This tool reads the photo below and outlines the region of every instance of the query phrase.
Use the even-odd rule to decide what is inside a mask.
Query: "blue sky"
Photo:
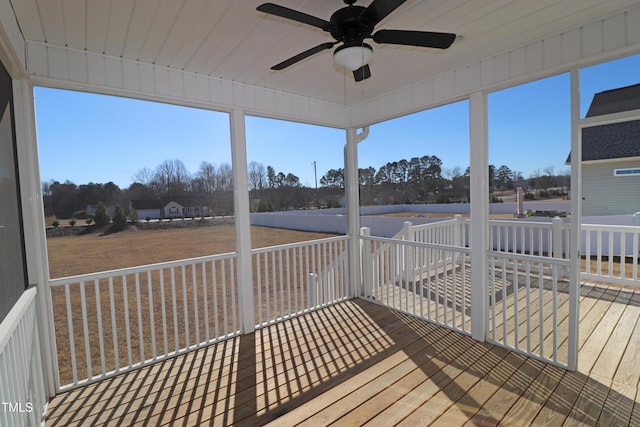
[[[143,168],[153,169],[165,160],[180,159],[191,173],[195,173],[203,160],[214,164],[231,163],[228,114],[173,105],[36,87],[36,108],[41,180],[69,180],[77,184],[112,181],[123,188],[131,185],[133,176]],[[568,170],[564,163],[570,148],[569,95],[569,75],[565,74],[489,94],[489,162],[497,166],[506,165],[526,177],[550,167],[557,173]],[[359,166],[378,168],[388,162],[434,154],[441,159],[446,171],[458,167],[464,170],[469,164],[468,101],[463,101],[371,126],[369,137],[359,145]],[[247,160],[273,166],[276,172],[293,173],[307,186],[315,186],[313,161],[317,164],[318,181],[328,169],[343,167],[344,130],[255,117],[247,117]],[[640,82],[640,55],[581,69],[581,116],[585,115],[594,93]]]

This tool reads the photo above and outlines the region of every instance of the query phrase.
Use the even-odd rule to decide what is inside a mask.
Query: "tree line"
[[[133,177],[133,182],[128,188],[121,188],[112,182],[77,185],[69,181],[62,182],[52,181],[43,183],[42,189],[46,215],[61,218],[79,217],[89,206],[96,206],[100,201],[107,206],[121,206],[129,216],[130,200],[166,199],[187,196],[209,209],[213,215],[233,215],[233,177],[231,165],[227,163],[215,164],[203,161],[195,173],[190,173],[181,160],[165,160],[154,169],[142,168]],[[377,169],[371,166],[358,169],[361,205],[410,203],[452,203],[469,201],[469,190],[470,168],[444,168],[441,160],[433,154],[385,163]],[[344,194],[345,177],[343,168],[329,169],[320,177],[318,189],[303,186],[298,177],[290,172],[276,171],[272,166],[253,161],[248,164],[248,181],[252,211],[262,211],[330,207],[338,207]],[[569,186],[569,173],[555,174],[552,167],[537,171],[525,179],[520,172],[514,171],[505,165],[498,166],[490,165],[488,170],[491,190],[509,190],[518,186],[523,187],[532,194],[536,191],[552,188]]]

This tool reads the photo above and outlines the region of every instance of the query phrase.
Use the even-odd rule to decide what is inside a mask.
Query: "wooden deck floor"
[[[570,372],[436,326],[359,299],[347,301],[294,319],[126,374],[57,396],[49,404],[46,425],[266,425],[404,425],[408,426],[435,425],[545,425],[640,425],[640,290],[632,291],[610,287],[582,286],[579,372]]]

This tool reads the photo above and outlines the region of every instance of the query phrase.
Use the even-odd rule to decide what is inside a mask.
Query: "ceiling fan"
[[[388,30],[384,29],[373,32],[376,25],[407,0],[375,0],[367,7],[353,5],[357,0],[342,0],[348,5],[333,13],[329,21],[282,6],[271,3],[265,3],[257,7],[258,11],[292,20],[316,27],[330,33],[336,41],[326,42],[300,53],[272,67],[271,70],[282,70],[302,60],[322,51],[330,49],[338,43],[343,43],[334,52],[334,63],[352,71],[356,81],[363,81],[372,75],[368,64],[373,56],[373,48],[363,40],[370,39],[379,44],[393,44],[445,49],[449,47],[456,38],[456,34],[448,33],[402,30]]]

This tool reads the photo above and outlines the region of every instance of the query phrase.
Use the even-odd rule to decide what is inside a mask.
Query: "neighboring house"
[[[582,215],[589,216],[631,214],[640,211],[640,119],[630,121],[584,128],[582,135],[582,190],[583,204]],[[640,110],[640,84],[629,86],[597,93],[594,97],[586,116],[591,117],[633,110]],[[570,162],[571,154],[566,161]]]
[[[131,208],[137,212],[137,216],[139,220],[146,219],[147,217],[151,219],[159,219],[162,207],[160,199],[150,200],[132,200],[130,204]]]
[[[150,219],[169,218],[195,217],[203,215],[209,215],[210,211],[208,207],[203,205],[199,198],[191,196],[176,196],[171,198],[144,200],[131,200],[131,208],[137,212],[137,217],[141,220],[149,217]]]

